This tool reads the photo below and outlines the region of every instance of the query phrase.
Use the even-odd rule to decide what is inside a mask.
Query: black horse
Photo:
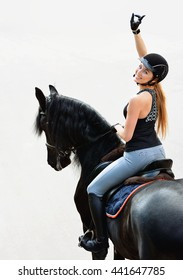
[[[58,171],[67,166],[71,163],[71,154],[74,154],[73,160],[81,166],[81,175],[76,190],[74,198],[77,209],[81,217],[84,232],[91,228],[91,217],[89,209],[86,188],[92,178],[95,168],[106,159],[107,155],[112,155],[113,159],[121,156],[124,148],[124,144],[114,132],[109,123],[95,110],[88,105],[78,100],[61,95],[59,95],[57,91],[53,86],[49,86],[50,94],[47,98],[40,89],[36,88],[36,96],[39,102],[39,109],[35,126],[38,134],[45,132],[48,157],[48,164]],[[107,218],[109,236],[114,245],[114,259],[131,259],[135,260],[140,259],[183,259],[183,179],[176,180],[157,180],[141,188],[129,199],[124,208],[115,219]],[[105,251],[97,254],[93,254],[93,259],[103,259],[107,256]]]

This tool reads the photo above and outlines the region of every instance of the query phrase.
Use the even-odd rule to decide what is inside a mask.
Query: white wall
[[[34,93],[35,86],[39,87],[48,95],[48,85],[52,84],[56,86],[59,92],[82,100],[93,106],[112,123],[123,122],[122,110],[131,95],[135,94],[137,89],[132,79],[133,72],[138,63],[129,23],[132,12],[146,14],[141,29],[150,51],[160,53],[166,57],[170,65],[170,73],[164,84],[167,94],[169,117],[169,133],[164,143],[168,156],[174,160],[174,171],[177,178],[182,177],[183,138],[182,133],[183,89],[182,69],[183,63],[182,46],[183,40],[180,1],[154,1],[86,0],[29,0],[1,1],[0,18],[0,126],[1,130],[0,143],[0,259],[90,259],[90,254],[77,247],[78,237],[82,232],[79,216],[74,206],[73,197],[79,174],[76,170],[70,167],[61,172],[56,172],[47,165],[46,158],[46,149],[44,145],[44,137],[38,139],[33,133],[33,124],[38,106]],[[112,258],[111,252],[108,258]]]

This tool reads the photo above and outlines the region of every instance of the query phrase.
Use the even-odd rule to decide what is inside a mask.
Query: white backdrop
[[[138,61],[130,28],[129,22],[132,12],[146,15],[141,26],[141,30],[150,52],[158,52],[166,57],[170,66],[170,72],[163,85],[167,95],[169,118],[169,132],[164,143],[167,155],[174,160],[174,171],[177,178],[182,177],[183,138],[182,131],[183,89],[183,53],[182,49],[183,41],[180,1],[153,1],[87,0],[10,0],[4,1],[0,0],[1,7],[0,12],[0,128],[1,133],[0,140],[0,260],[39,259],[90,259],[90,254],[77,246],[78,236],[82,233],[80,220],[73,201],[73,197],[79,174],[78,170],[70,166],[61,172],[56,172],[47,165],[46,156],[45,139],[35,136],[33,126],[38,107],[37,101],[34,94],[34,88],[39,87],[48,95],[48,84],[54,84],[59,92],[82,100],[93,106],[112,124],[118,122],[123,122],[122,110],[131,95],[135,94],[137,89],[132,77]],[[112,259],[112,251],[107,258]]]

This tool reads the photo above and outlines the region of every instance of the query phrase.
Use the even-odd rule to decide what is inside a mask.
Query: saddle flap
[[[88,183],[90,182],[103,170],[111,163],[111,161],[107,161],[105,162],[99,163],[94,169],[91,173],[88,179]]]

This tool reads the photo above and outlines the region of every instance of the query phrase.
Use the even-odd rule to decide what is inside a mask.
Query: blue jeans
[[[118,184],[120,183],[129,177],[134,176],[138,172],[143,169],[146,165],[156,160],[163,159],[165,158],[165,154],[164,149],[162,145],[160,145],[150,148],[142,149],[130,152],[124,152],[124,156],[116,160],[106,167],[89,185],[87,189],[88,194],[93,193],[98,196],[101,197],[108,191]]]

